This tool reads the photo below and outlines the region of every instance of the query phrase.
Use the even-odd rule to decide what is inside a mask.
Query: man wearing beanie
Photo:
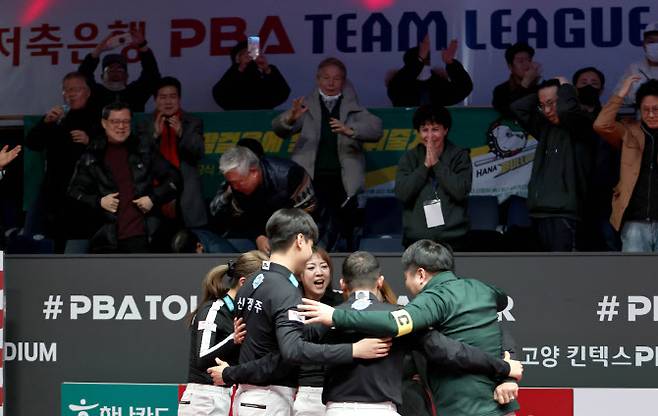
[[[102,108],[108,104],[115,102],[123,102],[128,104],[132,112],[144,112],[145,104],[152,95],[157,82],[160,78],[160,73],[153,53],[143,35],[137,31],[131,31],[129,39],[126,34],[118,35],[114,33],[108,36],[100,42],[92,52],[88,54],[80,65],[78,71],[86,76],[91,87],[91,100],[96,108]],[[101,83],[96,82],[94,74],[100,61],[100,54],[113,49],[128,46],[137,48],[142,70],[139,77],[135,81],[128,83],[127,61],[122,54],[108,54],[103,57],[102,64]]]

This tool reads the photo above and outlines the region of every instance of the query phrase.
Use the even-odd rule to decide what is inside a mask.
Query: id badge
[[[440,199],[433,199],[424,202],[424,210],[427,226],[429,228],[440,226],[445,224],[443,215],[441,207],[441,203]]]

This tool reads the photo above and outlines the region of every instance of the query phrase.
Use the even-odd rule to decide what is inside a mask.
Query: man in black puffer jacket
[[[264,156],[260,158],[245,146],[236,146],[223,154],[220,159],[219,167],[226,180],[210,204],[210,211],[214,218],[214,229],[222,234],[228,230],[234,235],[253,240],[259,250],[269,254],[270,249],[268,240],[265,234],[265,225],[272,214],[280,208],[299,208],[310,213],[315,211],[317,204],[314,188],[310,177],[303,167],[293,161],[276,157]]]
[[[141,253],[149,251],[150,238],[157,228],[159,210],[154,208],[172,200],[180,194],[182,181],[176,169],[162,157],[156,149],[140,143],[131,133],[131,112],[127,104],[113,103],[104,108],[102,114],[102,125],[105,130],[105,136],[94,142],[82,156],[78,163],[69,187],[69,196],[103,213],[104,223],[90,241],[90,251],[94,253]]]

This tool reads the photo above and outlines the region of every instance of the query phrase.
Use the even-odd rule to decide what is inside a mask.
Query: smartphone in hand
[[[121,34],[116,35],[109,39],[108,44],[109,48],[115,48],[119,46],[124,46],[128,45],[133,42],[132,41],[132,36],[130,33],[126,32]]]
[[[248,52],[248,54],[252,60],[254,60],[259,56],[260,50],[259,52],[260,46],[260,40],[259,36],[249,36],[247,40]]]

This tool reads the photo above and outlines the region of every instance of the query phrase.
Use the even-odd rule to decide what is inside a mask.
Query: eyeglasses
[[[549,100],[544,103],[539,103],[538,107],[537,107],[539,111],[544,112],[548,111],[550,109],[554,108],[556,105],[556,100]]]
[[[647,116],[651,114],[658,115],[658,106],[654,106],[656,105],[649,107],[642,107],[641,110],[642,114]]]
[[[108,121],[111,126],[115,127],[122,125],[129,125],[131,124],[131,120],[129,119],[109,119]]]

